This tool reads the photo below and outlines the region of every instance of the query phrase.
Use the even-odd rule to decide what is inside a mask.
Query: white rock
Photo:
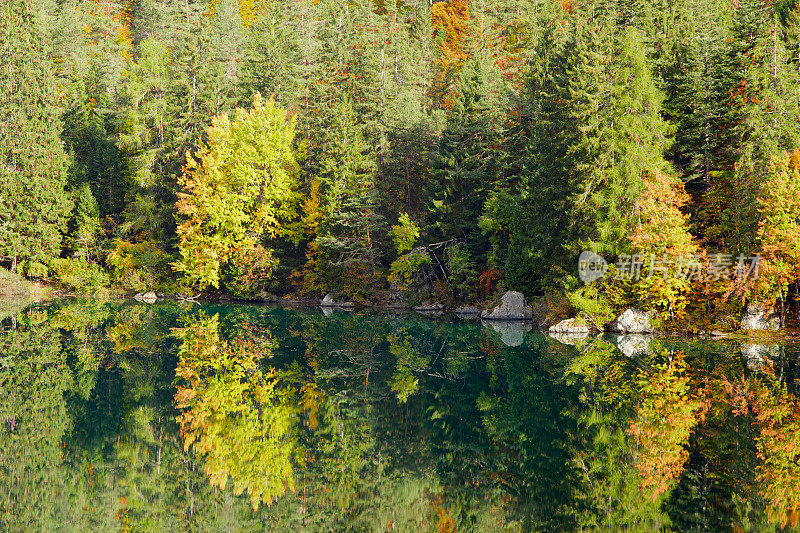
[[[582,345],[589,337],[589,332],[558,332],[550,331],[549,336],[554,339],[563,344],[574,346]]]
[[[780,317],[775,313],[769,311],[768,306],[760,302],[749,303],[741,322],[741,330],[778,330],[780,327]]]
[[[778,344],[770,345],[744,343],[740,345],[740,350],[745,360],[747,366],[750,370],[755,372],[763,370],[768,366],[771,359],[777,359],[780,354],[780,348]]]
[[[490,311],[485,309],[481,314],[481,319],[494,320],[527,320],[532,318],[532,313],[526,302],[524,295],[515,291],[508,291],[503,296],[501,300],[501,304]]]
[[[651,313],[636,309],[627,309],[610,326],[611,331],[623,333],[650,333],[654,332],[651,322]]]
[[[134,298],[139,301],[150,304],[154,303],[159,299],[155,292],[150,291],[142,294],[137,294]]]

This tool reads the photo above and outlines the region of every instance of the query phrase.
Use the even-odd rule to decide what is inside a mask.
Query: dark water
[[[798,348],[791,345],[606,338],[554,339],[526,329],[412,315],[349,314],[252,306],[65,302],[33,307],[4,321],[0,342],[0,528],[11,531],[509,531],[598,529],[771,531],[796,526],[800,512],[800,415],[795,397]]]

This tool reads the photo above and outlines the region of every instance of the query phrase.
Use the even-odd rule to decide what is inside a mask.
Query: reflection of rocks
[[[158,295],[154,292],[150,291],[150,292],[135,294],[134,298],[138,301],[150,304],[155,303],[158,299]]]
[[[532,311],[527,305],[524,295],[515,291],[508,291],[503,296],[501,300],[501,304],[490,311],[485,309],[481,314],[481,318],[492,320],[526,320],[532,318]]]
[[[626,309],[611,325],[610,330],[622,333],[652,333],[654,330],[651,323],[651,313],[636,309]]]
[[[320,308],[326,317],[329,317],[337,313],[342,313],[349,314],[355,311],[355,307],[341,307],[325,306]]]
[[[588,330],[584,332],[555,332],[551,330],[549,333],[550,337],[564,344],[575,346],[582,344],[589,338],[589,334]]]
[[[584,322],[577,318],[571,318],[559,322],[548,329],[552,333],[582,334],[584,333],[588,334],[589,329]]]
[[[454,312],[459,318],[466,319],[472,319],[477,318],[480,314],[480,310],[475,307],[468,306],[466,307],[459,307],[454,310]]]
[[[743,317],[741,323],[741,330],[778,330],[780,326],[780,319],[778,315],[770,310],[766,304],[758,302],[749,304]]]
[[[334,300],[331,294],[327,294],[320,303],[323,308],[327,307],[342,308],[351,308],[355,307],[355,303],[350,301],[343,302]]]
[[[425,302],[420,305],[412,307],[414,311],[425,314],[443,314],[445,307],[442,303],[431,303]]]
[[[619,335],[616,339],[616,344],[619,350],[627,357],[631,358],[642,355],[647,355],[650,351],[651,336],[639,334],[630,334],[628,335]]]
[[[501,335],[501,340],[506,346],[515,347],[521,346],[524,342],[526,333],[532,329],[532,325],[524,322],[494,321],[481,320],[481,324],[486,327],[489,326]]]
[[[780,354],[780,348],[778,344],[770,345],[743,343],[740,347],[741,352],[749,369],[756,372],[765,369],[769,364],[769,360],[778,358]]]

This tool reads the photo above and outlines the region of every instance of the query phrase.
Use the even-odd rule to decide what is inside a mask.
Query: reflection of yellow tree
[[[641,488],[654,498],[667,491],[682,472],[689,455],[685,447],[698,420],[703,402],[690,392],[690,380],[686,373],[686,365],[683,358],[679,353],[669,364],[660,366],[654,374],[641,376],[639,382],[641,388],[642,400],[637,410],[637,416],[632,422],[628,432],[635,440],[639,447],[638,454],[637,469],[641,477]]]
[[[397,396],[399,401],[403,403],[418,390],[419,381],[413,371],[426,368],[430,359],[420,354],[418,349],[412,343],[412,337],[404,328],[396,333],[389,335],[390,351],[396,358],[396,368],[390,382],[390,388]]]
[[[295,444],[292,428],[293,408],[287,391],[278,387],[279,380],[274,370],[266,372],[260,368],[260,361],[269,355],[274,344],[271,339],[233,344],[220,340],[218,330],[218,315],[211,318],[200,315],[174,334],[182,340],[176,374],[181,382],[175,395],[176,407],[183,411],[178,418],[187,451],[192,446],[205,460],[205,469],[212,483],[224,489],[230,477],[236,495],[248,490],[254,510],[261,502],[269,505],[287,489],[294,489],[292,458]]]

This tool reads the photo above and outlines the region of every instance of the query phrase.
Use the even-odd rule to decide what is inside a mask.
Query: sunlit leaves
[[[295,121],[270,101],[264,101],[257,93],[250,110],[238,109],[233,120],[226,115],[215,117],[207,133],[208,139],[195,158],[189,156],[185,172],[180,182],[183,187],[177,204],[179,219],[177,232],[181,257],[174,267],[200,288],[219,287],[221,270],[237,251],[250,249],[258,245],[263,238],[276,237],[284,232],[283,222],[295,216],[297,165],[292,145]]]
[[[180,384],[175,395],[176,406],[181,412],[178,418],[187,451],[191,447],[204,459],[206,472],[212,484],[224,489],[230,481],[236,494],[248,491],[254,510],[262,503],[269,505],[286,491],[294,488],[294,456],[296,447],[293,425],[295,408],[286,389],[280,387],[280,379],[274,370],[264,371],[260,365],[270,356],[273,344],[269,338],[256,342],[228,343],[220,339],[218,315],[211,318],[202,315],[188,320],[186,327],[174,332],[181,341],[176,375]]]
[[[690,435],[697,424],[701,409],[703,404],[691,387],[691,382],[687,372],[687,367],[682,355],[677,354],[669,364],[661,365],[652,375],[642,374],[640,378],[642,401],[628,431],[639,446],[636,466],[641,477],[641,488],[655,499],[670,488],[681,473],[688,458],[687,447]]]

